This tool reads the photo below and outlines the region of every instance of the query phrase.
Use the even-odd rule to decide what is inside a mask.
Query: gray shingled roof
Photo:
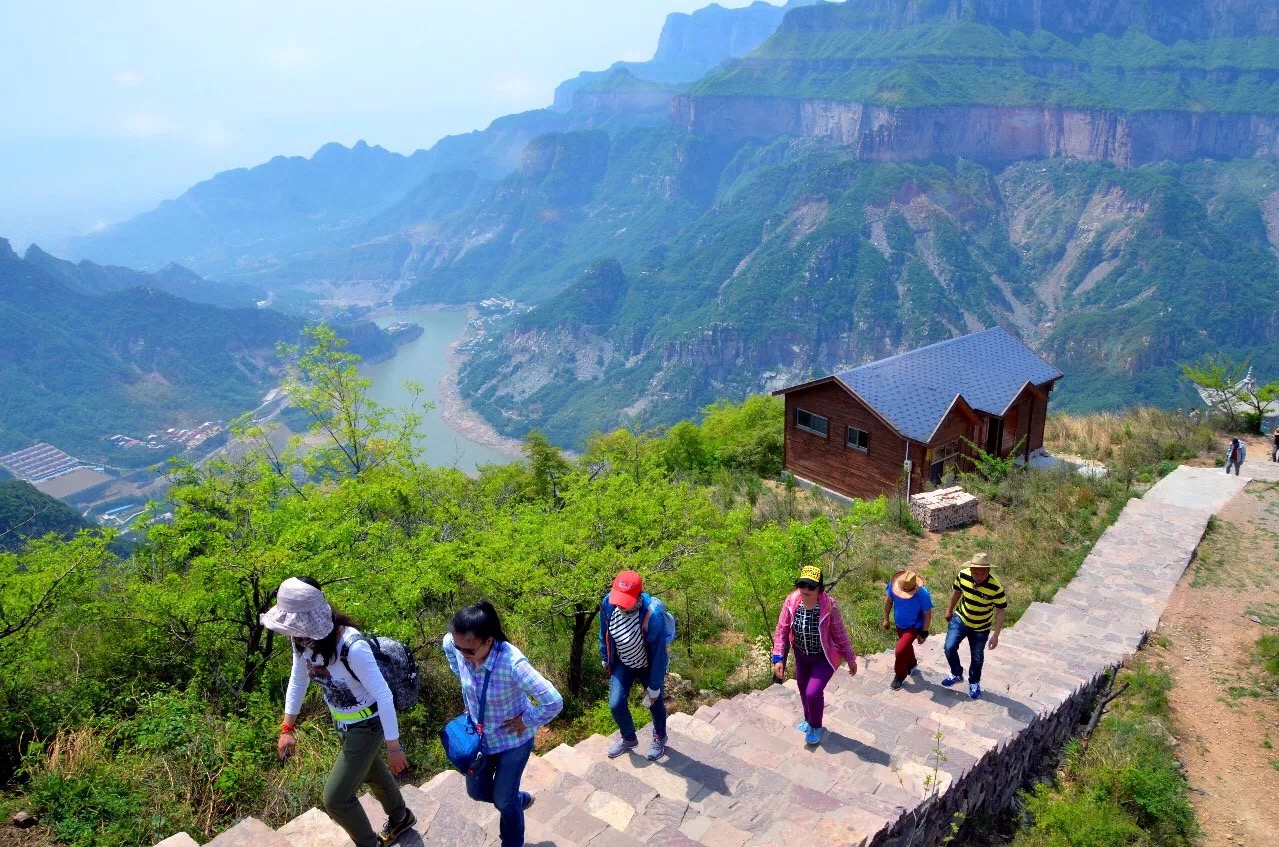
[[[850,388],[902,434],[911,439],[926,443],[959,395],[974,409],[994,415],[1002,415],[1028,382],[1037,386],[1062,378],[1063,374],[1001,326],[935,344],[838,373],[835,377]]]

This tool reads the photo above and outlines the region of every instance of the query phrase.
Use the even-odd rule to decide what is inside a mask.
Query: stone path
[[[610,739],[596,734],[573,747],[562,746],[530,761],[523,784],[538,799],[528,814],[527,844],[539,847],[764,847],[788,845],[939,845],[958,815],[1005,808],[1032,767],[1063,744],[1103,674],[1131,655],[1156,625],[1168,599],[1197,548],[1209,517],[1244,487],[1249,477],[1228,477],[1220,470],[1180,468],[1128,505],[1085,560],[1076,578],[1049,603],[1034,603],[986,657],[982,700],[969,700],[965,686],[944,689],[938,682],[947,673],[940,635],[919,648],[921,671],[899,691],[891,691],[892,652],[865,657],[855,679],[840,671],[827,689],[826,737],[820,747],[807,747],[794,727],[801,713],[793,682],[701,707],[694,715],[670,715],[668,756],[654,765],[636,754],[609,761],[604,753]],[[420,824],[400,841],[406,847],[486,847],[497,844],[496,811],[467,799],[461,775],[449,771],[404,792]],[[274,831],[249,817],[209,842],[209,847],[351,847],[343,832],[317,808]],[[181,833],[159,847],[192,847],[197,843]],[[376,827],[385,818],[367,795],[364,800]],[[639,750],[648,747],[642,730]]]

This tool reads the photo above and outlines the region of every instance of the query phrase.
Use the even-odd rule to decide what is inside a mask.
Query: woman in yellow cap
[[[844,658],[849,662],[849,675],[857,674],[857,659],[837,603],[824,589],[824,580],[819,566],[805,566],[795,584],[796,590],[789,595],[783,604],[774,636],[773,667],[775,677],[780,681],[784,676],[784,664],[787,654],[793,646],[795,654],[795,676],[803,708],[803,720],[796,727],[805,734],[806,744],[820,744],[823,732],[824,689]]]

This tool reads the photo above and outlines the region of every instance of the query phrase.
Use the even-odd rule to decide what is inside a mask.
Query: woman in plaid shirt
[[[473,774],[466,777],[468,795],[474,800],[493,803],[500,814],[499,830],[501,847],[523,847],[525,831],[524,810],[533,803],[532,795],[519,789],[521,777],[532,752],[536,729],[552,720],[563,708],[562,697],[552,684],[534,669],[521,651],[507,640],[494,607],[486,599],[457,612],[443,641],[444,653],[454,673],[459,677],[466,710],[483,729],[481,743],[485,761]],[[486,678],[490,676],[484,715],[480,713],[480,698]]]

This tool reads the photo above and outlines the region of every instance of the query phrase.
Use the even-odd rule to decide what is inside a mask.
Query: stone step
[[[197,842],[191,836],[184,832],[180,832],[167,838],[155,845],[155,847],[199,847]]]
[[[278,829],[275,834],[274,839],[266,843],[270,847],[348,847],[351,843],[345,832],[320,808],[312,808]]]
[[[207,843],[206,847],[258,847],[276,840],[276,831],[254,817],[248,817],[240,821],[217,836]]]

